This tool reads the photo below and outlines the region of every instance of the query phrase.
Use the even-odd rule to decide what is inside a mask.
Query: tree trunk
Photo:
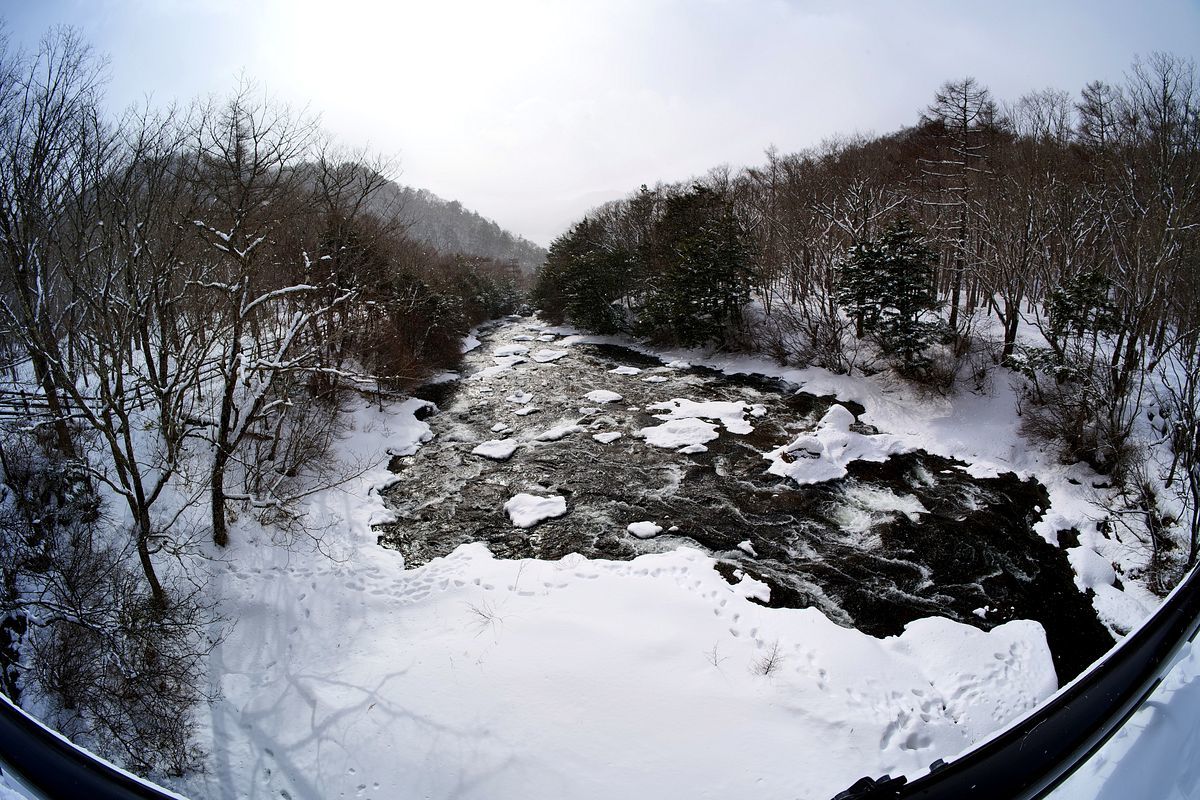
[[[211,507],[213,542],[220,547],[226,547],[228,543],[228,535],[225,514],[226,500],[224,490],[225,474],[228,458],[222,447],[218,445],[218,450],[214,458],[211,476]]]

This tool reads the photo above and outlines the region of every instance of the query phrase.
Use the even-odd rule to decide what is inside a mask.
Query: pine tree
[[[644,290],[643,325],[647,333],[688,347],[714,341],[724,344],[731,325],[739,319],[742,307],[749,301],[751,272],[745,235],[728,199],[720,193],[696,184],[689,192],[668,199],[663,216],[655,227]]]
[[[907,374],[916,373],[930,365],[926,352],[939,336],[942,326],[925,317],[938,306],[934,282],[935,254],[904,219],[889,228],[879,239],[856,244],[839,270],[838,300],[856,322],[858,336],[870,334],[885,354],[895,358],[901,371]]]

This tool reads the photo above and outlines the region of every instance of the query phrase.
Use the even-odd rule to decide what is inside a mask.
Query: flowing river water
[[[659,360],[619,346],[585,344],[562,345],[534,319],[514,317],[479,331],[481,346],[465,355],[460,380],[429,385],[417,393],[438,406],[428,420],[435,437],[411,456],[392,459],[397,481],[384,495],[398,522],[380,526],[380,543],[401,550],[410,569],[447,554],[463,543],[483,541],[498,558],[559,559],[571,553],[620,561],[686,544],[711,553],[727,579],[744,572],[769,585],[771,607],[817,607],[832,620],[876,636],[896,635],[913,619],[941,615],[985,630],[1012,619],[1034,619],[1044,625],[1060,682],[1068,682],[1114,643],[1077,586],[1066,556],[1032,530],[1050,501],[1042,485],[1008,474],[993,478],[973,478],[959,462],[920,451],[894,455],[883,462],[853,461],[845,477],[805,486],[769,473],[763,455],[813,428],[837,399],[808,394],[785,382],[751,375],[731,375]],[[724,431],[700,453],[651,446],[636,432],[663,422],[649,406],[676,398],[697,401],[735,401],[755,408],[749,434]],[[521,492],[566,497],[567,513],[527,529],[515,527],[504,511],[506,501]],[[471,453],[480,442],[513,439],[517,447],[505,461]],[[626,526],[652,520],[664,530],[652,539],[637,538]],[[620,401],[600,403],[584,398],[595,389],[619,393]],[[620,432],[614,441],[597,441],[592,434]],[[857,422],[852,429],[867,435],[878,432]],[[841,403],[857,417],[864,409],[852,403]]]

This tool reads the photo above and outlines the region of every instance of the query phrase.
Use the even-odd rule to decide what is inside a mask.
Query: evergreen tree
[[[551,244],[546,263],[539,273],[533,299],[553,319],[569,318],[577,325],[601,333],[616,333],[626,329],[625,316],[617,302],[632,290],[633,261],[631,255],[622,247],[606,243],[603,239],[604,227],[586,217]]]
[[[938,337],[942,327],[925,316],[938,307],[933,275],[935,255],[905,219],[889,228],[879,239],[860,243],[852,248],[838,275],[838,300],[856,322],[858,336],[870,334],[886,355],[895,358],[901,371],[912,375],[929,365],[926,352]]]
[[[725,342],[731,324],[740,318],[741,308],[749,301],[751,272],[745,234],[727,197],[704,186],[696,185],[688,192],[669,198],[662,217],[655,226],[644,285],[643,328],[650,335],[686,346],[696,346],[710,341]]]

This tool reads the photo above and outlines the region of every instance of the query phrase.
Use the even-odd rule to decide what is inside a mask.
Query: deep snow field
[[[341,445],[342,455],[378,464],[353,482],[311,499],[310,521],[326,530],[320,546],[271,547],[272,533],[246,517],[238,521],[215,569],[212,587],[235,626],[211,657],[211,681],[223,696],[205,714],[202,742],[211,753],[208,773],[168,784],[194,798],[538,798],[679,797],[828,798],[864,775],[920,774],[936,759],[951,757],[1036,706],[1059,686],[1040,624],[1019,619],[985,631],[941,618],[918,619],[899,636],[880,639],[834,624],[816,609],[767,608],[757,602],[767,587],[747,575],[732,585],[713,569],[714,558],[686,546],[621,562],[582,558],[499,560],[478,542],[408,571],[399,552],[379,546],[373,525],[394,519],[379,493],[393,481],[388,459],[414,453],[433,435],[417,416],[428,404],[416,399],[379,407],[360,401]],[[1048,488],[1051,503],[1037,530],[1057,545],[1057,530],[1076,528],[1080,543],[1068,552],[1080,589],[1092,589],[1098,615],[1115,632],[1127,631],[1147,615],[1157,600],[1126,575],[1117,589],[1114,563],[1131,574],[1144,556],[1138,548],[1103,536],[1096,528],[1097,477],[1081,466],[1067,467],[1020,439],[1012,389],[999,376],[989,395],[925,396],[881,376],[848,378],[815,369],[793,370],[760,360],[670,351],[663,362],[685,359],[730,372],[753,372],[785,378],[807,391],[859,402],[889,448],[920,449],[965,461],[974,475],[1032,474]],[[819,481],[841,469],[845,452],[873,457],[836,412],[796,445],[819,459],[763,461],[763,467]],[[493,366],[462,379],[489,381],[532,360],[543,368],[570,359],[572,345],[599,339],[523,318],[528,352],[492,353]],[[672,446],[688,447],[705,429],[680,405],[665,409]],[[518,497],[507,514],[521,531],[563,510]],[[614,375],[612,386],[581,388],[581,403],[603,404],[611,398],[582,394],[617,390],[624,375]],[[536,399],[515,399],[512,414]]]

